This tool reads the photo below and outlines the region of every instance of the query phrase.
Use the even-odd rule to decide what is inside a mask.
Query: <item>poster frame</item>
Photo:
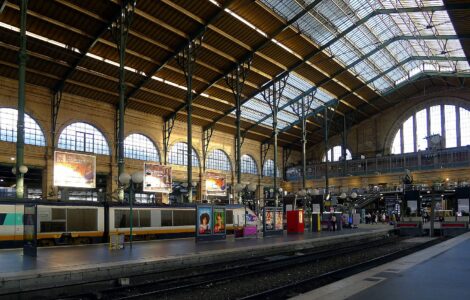
[[[205,174],[206,194],[209,197],[227,197],[227,177],[225,174],[219,173],[210,172],[206,172]],[[224,190],[220,191],[213,191],[208,189],[208,185],[207,183],[209,179],[213,178],[217,178],[219,177],[223,177],[224,183]]]
[[[271,236],[275,235],[278,236],[283,235],[284,230],[283,229],[283,219],[280,224],[278,221],[276,224],[276,219],[279,214],[282,216],[283,215],[283,211],[282,207],[264,207],[263,210],[263,236]],[[272,225],[268,227],[266,222],[268,214],[269,212],[272,216],[272,221],[273,219]],[[275,226],[279,224],[281,225],[281,227]]]
[[[144,192],[153,193],[163,193],[170,194],[172,191],[172,185],[173,181],[172,176],[172,168],[171,166],[163,165],[155,163],[148,162],[144,162],[143,169],[144,173],[143,190]],[[147,175],[147,166],[155,166],[159,167],[163,169],[169,169],[169,185],[166,189],[162,188],[157,188],[151,189],[153,188],[148,188],[147,185],[146,181],[148,177],[148,176],[152,176],[151,175]]]
[[[70,188],[96,189],[96,156],[94,155],[85,154],[73,152],[61,151],[54,151],[53,172],[53,186],[59,187]],[[85,157],[91,158],[93,166],[92,165],[93,171],[93,182],[92,184],[88,186],[67,184],[60,183],[59,178],[61,177],[57,174],[56,170],[57,160],[57,154],[61,154]]]

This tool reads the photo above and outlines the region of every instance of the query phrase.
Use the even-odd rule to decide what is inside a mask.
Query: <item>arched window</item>
[[[440,143],[440,137],[429,139],[433,136],[438,136],[442,137],[442,141],[441,145],[447,148],[470,145],[470,111],[464,108],[453,105],[435,105],[423,109],[415,113],[403,122],[393,138],[391,146],[391,154],[409,153],[424,150],[433,145],[428,145],[428,139],[435,143]]]
[[[188,148],[186,143],[182,142],[179,142],[174,144],[169,152],[169,162],[170,164],[181,165],[187,165],[187,158]],[[197,167],[199,167],[199,160],[196,152],[193,147],[192,152],[192,166]]]
[[[327,153],[328,161],[330,162],[339,161],[342,156],[342,146],[339,145],[329,149]],[[349,149],[346,149],[346,160],[349,160],[353,158]],[[323,162],[327,161],[326,160],[326,156],[324,155],[322,159]]]
[[[250,155],[246,155],[246,154],[241,157],[241,173],[258,175],[258,171],[256,163],[254,159]]]
[[[6,108],[0,108],[0,141],[13,142],[17,142],[17,126],[18,112],[16,109]],[[45,146],[45,138],[43,133],[37,122],[29,116],[30,115],[25,114],[24,122],[25,128],[25,134],[24,138],[25,144],[33,145],[38,146]]]
[[[263,176],[267,176],[272,177],[274,176],[274,161],[272,160],[266,160],[266,161],[263,167]],[[282,175],[279,171],[278,167],[277,169],[276,167],[277,171],[277,177],[281,177]]]
[[[209,169],[212,169],[226,171],[230,171],[231,169],[231,164],[229,159],[227,155],[224,151],[217,149],[209,153],[207,159],[207,163],[206,167]]]
[[[155,145],[149,138],[141,134],[131,134],[125,138],[124,143],[124,157],[128,158],[140,160],[149,161],[159,162],[160,160],[159,154]]]
[[[82,122],[78,122],[69,125],[62,131],[59,137],[58,144],[58,148],[75,151],[87,152],[92,153],[104,155],[109,155],[110,153],[109,147],[107,142],[105,138],[101,132],[93,126]]]

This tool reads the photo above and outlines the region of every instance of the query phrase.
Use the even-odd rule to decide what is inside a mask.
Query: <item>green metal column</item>
[[[192,202],[192,152],[192,103],[193,99],[192,82],[192,77],[194,70],[196,58],[197,48],[201,45],[202,41],[202,36],[197,39],[189,42],[178,57],[177,60],[178,63],[181,67],[185,75],[187,92],[186,93],[186,102],[187,124],[187,176],[188,202]],[[199,166],[203,168],[203,165]]]
[[[301,111],[302,131],[302,174],[303,172],[302,181],[302,189],[305,190],[306,188],[306,169],[307,171],[306,162],[306,145],[307,141],[306,134],[306,121],[305,102],[304,97],[302,97],[301,106],[302,104]]]
[[[20,7],[20,40],[19,63],[19,77],[18,100],[17,134],[16,152],[16,194],[17,198],[24,198],[24,174],[19,171],[20,167],[24,164],[24,123],[25,101],[25,77],[27,56],[26,49],[26,26],[27,8],[28,0],[21,0]]]
[[[277,164],[278,158],[277,160],[278,154],[278,117],[278,107],[276,97],[279,95],[276,95],[276,89],[274,86],[273,91],[273,102],[274,104],[272,108],[273,110],[273,120],[274,142],[274,177],[273,182],[274,188],[275,206],[278,207],[278,203],[279,199],[278,195],[277,178]]]
[[[346,146],[347,136],[347,122],[345,114],[343,117],[343,125],[342,144],[342,154],[341,154],[343,158],[343,176],[346,176],[347,172],[347,159],[346,161],[347,154],[346,149],[347,151],[347,144]]]
[[[328,196],[329,190],[329,186],[328,167],[329,167],[328,160],[329,159],[328,154],[328,109],[325,105],[324,112],[324,129],[325,149],[325,158],[326,156],[325,163],[325,198],[327,194]]]
[[[124,145],[125,110],[127,103],[126,95],[125,70],[125,55],[129,29],[131,24],[136,2],[137,1],[121,1],[121,13],[117,21],[112,24],[111,31],[117,47],[119,56],[119,100],[117,110],[117,140],[116,138],[117,151],[118,176],[125,172]],[[121,201],[124,199],[124,193],[122,185],[119,196]]]
[[[192,89],[192,74],[193,72],[191,63],[187,63],[187,75],[186,73],[187,80],[187,95],[186,93],[187,103],[186,107],[187,115],[187,172],[188,196],[188,202],[192,203],[192,96],[193,98]],[[189,48],[192,47],[190,43]],[[190,59],[192,58],[187,58]]]
[[[122,13],[121,18],[119,29],[119,40],[118,44],[119,58],[120,67],[119,65],[119,92],[118,115],[118,137],[117,141],[118,147],[118,174],[124,173],[124,126],[125,104],[125,94],[126,90],[125,77],[125,57],[126,41],[127,37],[126,35],[127,31],[124,27],[125,20],[124,19],[126,14]]]
[[[236,108],[236,164],[237,164],[236,168],[237,184],[241,183],[241,131],[240,127],[241,109],[241,101],[240,96],[241,98],[240,79],[240,64],[237,68],[237,69],[235,77],[235,86]]]

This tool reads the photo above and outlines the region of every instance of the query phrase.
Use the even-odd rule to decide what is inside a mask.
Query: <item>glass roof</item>
[[[304,107],[307,113],[320,106],[334,99],[334,96],[321,89],[317,89],[311,84],[305,80],[293,73],[291,73],[288,78],[279,103],[278,122],[278,128],[282,129],[297,121],[299,119],[292,105],[300,101],[302,97],[313,94],[314,98],[310,107]],[[272,126],[272,112],[270,107],[264,99],[262,93],[259,93],[242,105],[241,112],[241,117],[252,121],[259,122],[264,125]],[[235,115],[234,111],[231,115]]]
[[[437,7],[445,5],[439,0],[323,0],[312,9],[306,13],[293,25],[317,45],[326,47],[325,51],[338,62],[378,93],[384,93],[397,85],[420,73],[429,71],[438,72],[470,73],[470,68],[447,12],[441,8],[425,11],[421,8],[433,6]],[[286,20],[290,20],[314,0],[261,0],[264,4]],[[401,8],[416,8],[411,11],[404,12]],[[433,66],[431,71],[428,66]]]

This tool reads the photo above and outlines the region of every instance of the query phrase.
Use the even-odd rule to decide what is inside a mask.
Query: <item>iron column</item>
[[[324,112],[324,129],[325,149],[325,197],[328,195],[329,191],[329,186],[328,167],[329,166],[328,161],[329,157],[328,156],[328,109],[325,105]]]
[[[24,123],[25,101],[25,77],[27,56],[26,49],[26,28],[27,6],[28,0],[21,0],[20,7],[20,40],[19,63],[19,77],[18,100],[17,134],[16,152],[16,198],[24,198],[24,174],[20,172],[20,168],[24,163]]]
[[[302,131],[302,170],[303,174],[302,179],[302,187],[305,191],[306,187],[306,141],[307,143],[306,134],[306,121],[305,104],[304,97],[302,97],[301,106],[302,104],[301,111]]]

